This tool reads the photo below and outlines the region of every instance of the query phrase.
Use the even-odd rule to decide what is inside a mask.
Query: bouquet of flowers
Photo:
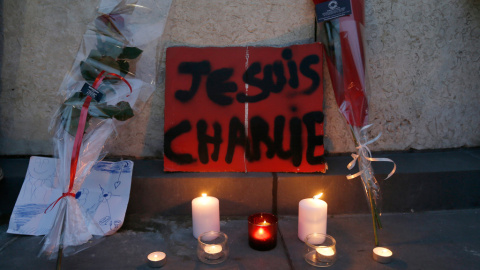
[[[355,174],[346,176],[349,180],[360,176],[363,182],[365,193],[372,215],[375,245],[378,245],[377,229],[383,228],[380,221],[381,191],[371,166],[371,161],[385,161],[394,162],[389,159],[383,158],[372,158],[371,152],[367,146],[377,140],[381,134],[372,140],[368,140],[366,130],[372,125],[368,125],[368,103],[366,93],[367,86],[363,34],[365,22],[364,5],[364,0],[340,0],[336,1],[314,0],[317,12],[317,20],[319,24],[320,40],[324,45],[328,69],[331,79],[336,101],[342,114],[350,127],[357,150],[357,154],[352,154],[353,160],[347,167],[351,170],[355,165],[356,161],[359,160],[359,172]],[[393,169],[387,178],[395,172],[395,163]]]
[[[86,177],[95,163],[104,157],[106,152],[103,148],[106,141],[119,126],[139,112],[155,89],[157,62],[157,52],[172,0],[158,0],[118,1],[101,0],[99,8],[99,14],[84,35],[81,46],[71,70],[65,77],[60,87],[60,93],[65,100],[52,119],[50,129],[54,134],[55,155],[59,161],[57,168],[58,186],[62,188],[63,194],[48,207],[45,213],[55,208],[57,212],[53,226],[44,239],[44,245],[40,253],[52,258],[57,257],[61,258],[62,253],[67,255],[83,249],[97,236],[105,235],[86,210],[78,204],[76,197]]]

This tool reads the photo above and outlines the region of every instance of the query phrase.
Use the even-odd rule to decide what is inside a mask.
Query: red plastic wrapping
[[[350,4],[352,13],[349,15],[329,20],[319,23],[321,41],[325,46],[325,53],[336,101],[340,111],[349,125],[356,145],[357,154],[352,154],[353,160],[347,167],[352,170],[358,158],[359,164],[359,172],[355,174],[346,176],[350,180],[360,175],[363,182],[367,201],[371,210],[374,223],[375,244],[379,244],[375,230],[382,227],[380,221],[381,193],[371,165],[371,161],[394,161],[384,158],[373,158],[367,145],[372,143],[378,139],[380,135],[372,140],[368,140],[366,131],[370,125],[368,125],[368,113],[366,64],[363,39],[365,19],[365,4],[364,0],[345,1]],[[337,1],[330,1],[336,3],[328,7],[333,11],[337,6]],[[317,6],[327,1],[313,0]],[[387,178],[391,176],[395,170],[395,166],[393,170]]]

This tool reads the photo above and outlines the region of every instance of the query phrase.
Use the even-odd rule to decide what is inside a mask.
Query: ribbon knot
[[[55,201],[50,204],[46,209],[44,213],[46,214],[49,208],[53,209],[60,200],[65,197],[70,196],[75,198],[76,194],[72,192],[76,173],[79,154],[82,143],[86,121],[88,113],[88,109],[92,98],[91,96],[87,96],[82,106],[81,112],[73,147],[71,161],[70,172],[70,176],[69,187],[68,192],[64,193]],[[93,83],[92,87],[96,89],[100,86],[105,77],[110,75],[118,78],[124,82],[129,88],[132,94],[132,88],[130,84],[126,79],[121,76],[114,73],[109,73],[105,75],[106,71],[101,71]]]
[[[358,150],[358,154],[352,153],[351,155],[353,159],[347,166],[350,171],[355,165],[358,158],[362,158],[370,162],[374,161],[389,162],[393,163],[394,166],[392,170],[385,179],[386,180],[394,174],[396,170],[396,165],[394,161],[390,159],[386,158],[373,158],[370,150],[367,145],[371,144],[379,139],[381,135],[381,133],[373,139],[366,142],[362,144],[361,138],[357,139],[359,145],[355,148]],[[358,173],[352,174],[347,175],[347,179],[353,179],[359,176],[364,172],[366,168],[362,168]],[[371,125],[371,124],[364,127],[360,130],[360,135],[367,130]]]
[[[56,205],[61,199],[66,197],[69,196],[74,197],[75,199],[76,194],[72,192],[68,192],[66,193],[62,193],[62,194],[57,200],[53,202],[48,206],[44,212],[46,214],[49,208],[53,209]]]

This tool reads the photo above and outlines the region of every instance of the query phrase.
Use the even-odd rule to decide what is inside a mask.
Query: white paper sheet
[[[95,164],[82,186],[76,193],[76,199],[82,210],[89,214],[102,230],[105,236],[115,233],[123,224],[130,193],[133,165],[133,161],[125,161],[113,162],[101,161]],[[58,210],[58,205],[44,213],[48,206],[59,198],[63,192],[58,185],[58,179],[56,175],[57,159],[50,158],[31,156],[25,179],[18,197],[10,219],[8,233],[31,235],[44,235],[48,233],[53,224],[54,219]]]

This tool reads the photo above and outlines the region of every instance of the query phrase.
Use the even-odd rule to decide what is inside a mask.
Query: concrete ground
[[[106,237],[96,245],[79,253],[63,258],[62,269],[149,269],[146,263],[148,253],[161,250],[167,254],[167,262],[162,269],[276,269],[317,269],[304,261],[303,256],[304,245],[297,237],[297,218],[293,216],[280,216],[279,225],[279,240],[275,249],[268,251],[255,251],[248,246],[246,217],[223,217],[221,223],[221,230],[229,236],[230,255],[226,261],[217,265],[208,265],[200,262],[196,255],[196,239],[192,236],[191,220],[190,216],[162,216],[151,218],[139,218],[129,215],[119,233]],[[380,264],[372,259],[373,239],[371,216],[362,214],[329,216],[327,232],[337,240],[337,262],[329,269],[480,269],[480,208],[470,210],[438,211],[402,214],[384,214],[382,218],[384,229],[379,233],[380,245],[390,248],[393,252],[393,261],[388,264]],[[7,234],[8,219],[3,218],[0,227],[0,269],[54,269],[56,261],[37,257],[41,244],[42,237],[22,236]]]
[[[301,199],[315,195],[317,190],[323,191],[329,214],[327,232],[337,240],[338,259],[331,269],[480,269],[480,152],[480,148],[444,151],[391,153],[380,156],[394,159],[398,169],[393,177],[386,181],[382,180],[391,169],[391,164],[374,164],[383,193],[383,210],[387,213],[382,216],[383,230],[379,232],[380,245],[388,247],[395,253],[391,264],[379,264],[372,259],[372,250],[374,246],[372,223],[360,180],[349,181],[344,178],[349,172],[345,167],[351,159],[347,156],[326,157],[330,168],[326,174],[242,173],[164,173],[162,160],[135,160],[131,193],[125,222],[118,233],[105,238],[96,245],[79,253],[63,258],[62,269],[149,269],[146,263],[146,256],[153,251],[164,251],[167,255],[167,264],[161,269],[223,269],[227,270],[286,269],[316,269],[303,259],[304,245],[297,237],[297,219],[298,203]],[[0,166],[4,172],[4,178],[0,182],[0,269],[55,269],[56,261],[37,257],[40,250],[42,237],[23,236],[7,234],[8,221],[26,174],[28,159],[0,158]],[[222,216],[221,229],[229,238],[230,253],[227,261],[215,266],[204,264],[197,258],[196,251],[197,241],[192,235],[191,220],[191,200],[205,191],[220,199]],[[254,250],[248,246],[247,227],[247,215],[261,211],[279,213],[279,240],[275,249],[263,252]]]

